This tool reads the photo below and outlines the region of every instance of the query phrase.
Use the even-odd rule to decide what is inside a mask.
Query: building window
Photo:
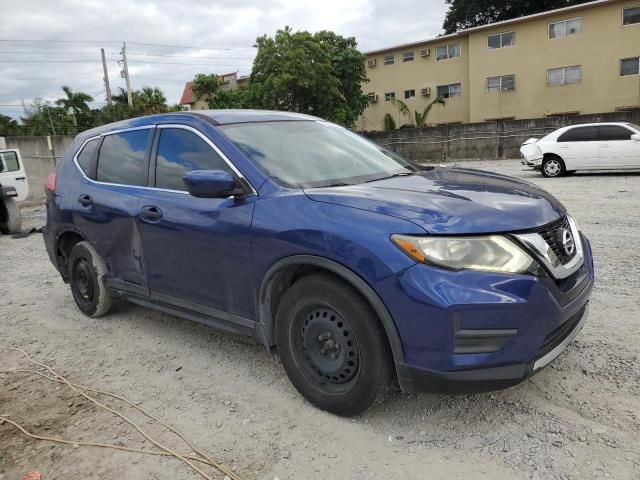
[[[502,76],[491,77],[487,78],[487,91],[491,93],[496,92],[506,91],[510,91],[515,90],[515,75],[506,75]]]
[[[415,89],[411,89],[409,90],[405,90],[404,93],[404,98],[407,99],[411,99],[415,98]],[[395,98],[395,95],[394,96]]]
[[[570,84],[580,82],[581,78],[581,66],[570,66],[572,67],[567,67],[552,69],[547,70],[547,83],[550,85],[559,85]]]
[[[414,52],[412,51],[408,52],[405,52],[403,55],[403,62],[410,62],[414,60]]]
[[[384,65],[391,65],[395,63],[395,59],[394,55],[388,55],[384,57]]]
[[[506,47],[510,47],[515,45],[515,32],[506,32],[493,35],[489,35],[487,39],[488,49],[497,49]]]
[[[460,82],[455,84],[443,85],[437,87],[437,96],[443,98],[448,98],[461,96],[461,86]]]
[[[461,49],[460,44],[452,44],[447,46],[437,47],[437,61],[460,57]]]
[[[582,29],[582,18],[576,18],[574,19],[566,20],[549,24],[549,39],[562,38],[573,35],[581,33]]]
[[[640,57],[633,58],[621,59],[621,67],[620,74],[621,76],[638,75],[640,74]]]
[[[623,25],[629,25],[640,24],[640,7],[631,7],[623,9]]]
[[[387,102],[391,101],[395,99],[395,92],[388,92],[386,93],[385,94],[385,101]]]

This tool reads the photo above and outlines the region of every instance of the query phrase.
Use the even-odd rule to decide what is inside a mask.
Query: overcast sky
[[[112,92],[124,86],[118,63],[122,42],[126,40],[132,89],[156,85],[164,91],[169,105],[178,102],[185,82],[192,79],[195,73],[223,73],[238,71],[242,75],[250,72],[254,51],[252,47],[257,36],[264,34],[273,35],[278,28],[289,25],[295,30],[316,31],[326,29],[345,36],[355,36],[362,51],[432,37],[440,33],[446,7],[443,0],[254,0],[161,0],[146,2],[130,0],[3,0],[0,10],[0,113],[18,118],[22,112],[21,102],[30,103],[36,96],[51,101],[62,96],[61,86],[65,84],[93,95],[97,106],[106,101],[99,48],[105,48]]]

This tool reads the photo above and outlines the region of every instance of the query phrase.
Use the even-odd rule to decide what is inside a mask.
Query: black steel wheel
[[[284,294],[279,304],[276,317],[276,340],[279,354],[286,372],[295,387],[306,399],[320,408],[339,415],[350,416],[366,410],[376,398],[382,398],[391,385],[394,373],[393,362],[385,332],[377,316],[366,300],[352,287],[340,279],[329,274],[315,274],[298,280]]]
[[[79,309],[85,314],[91,317],[99,317],[108,312],[111,306],[111,297],[104,283],[103,277],[108,272],[105,263],[88,241],[83,241],[76,244],[71,251],[68,263],[69,272],[68,277],[73,297]]]

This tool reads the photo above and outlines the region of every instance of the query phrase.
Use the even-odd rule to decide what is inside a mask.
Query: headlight
[[[390,238],[399,248],[416,261],[454,270],[465,269],[506,273],[521,273],[527,270],[533,262],[532,258],[523,250],[504,236],[498,235],[471,237],[424,237],[400,235],[394,235]]]

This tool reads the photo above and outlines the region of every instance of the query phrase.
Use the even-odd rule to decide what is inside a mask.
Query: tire
[[[330,274],[318,274],[303,278],[295,283],[285,292],[277,310],[276,321],[276,340],[279,354],[286,373],[295,387],[304,398],[321,409],[343,416],[352,416],[364,411],[379,397],[383,396],[392,384],[394,371],[393,361],[385,332],[371,306],[355,289],[345,282]]]
[[[555,178],[563,176],[566,174],[566,167],[563,160],[559,157],[554,155],[550,155],[545,157],[542,163],[541,171],[543,176],[547,178]]]
[[[93,318],[99,317],[107,313],[111,307],[111,297],[104,283],[103,277],[108,271],[104,262],[89,242],[83,241],[78,243],[72,248],[68,262],[69,270],[68,274],[70,287],[75,301],[79,309],[86,315]]]
[[[8,198],[0,199],[0,232],[3,234],[15,234],[20,232],[22,227],[22,220],[20,210],[14,198]]]

